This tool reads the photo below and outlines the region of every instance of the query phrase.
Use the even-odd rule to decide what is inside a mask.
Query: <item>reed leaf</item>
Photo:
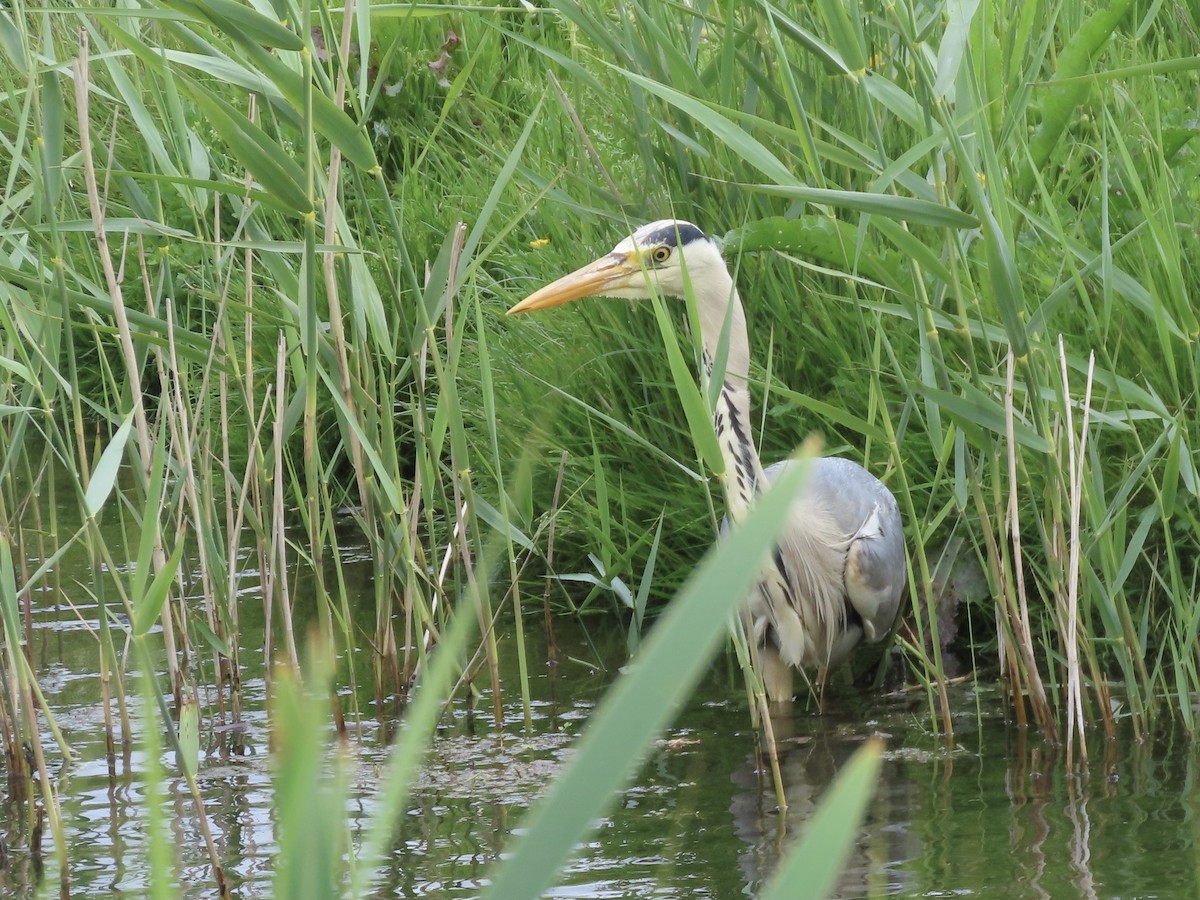
[[[700,675],[736,603],[757,576],[778,531],[786,521],[789,506],[806,473],[801,465],[781,477],[758,503],[747,519],[703,562],[665,612],[635,658],[590,719],[574,755],[545,798],[532,808],[511,853],[497,872],[483,897],[537,897],[552,882],[556,872],[631,774],[654,737],[665,727]]]
[[[89,517],[95,517],[104,505],[112,492],[125,457],[125,452],[133,427],[133,414],[131,413],[124,418],[106,447],[93,471],[84,496],[85,509]]]
[[[1084,74],[1102,48],[1110,39],[1117,26],[1134,6],[1132,0],[1109,0],[1106,4],[1093,11],[1062,49],[1058,57],[1054,76],[1045,90],[1042,123],[1030,140],[1028,161],[1017,181],[1016,192],[1019,197],[1027,196],[1033,187],[1035,171],[1040,170],[1048,161],[1069,123],[1070,114],[1087,97],[1091,82],[1074,80]]]
[[[748,189],[804,201],[889,217],[895,220],[946,228],[973,228],[979,226],[979,219],[959,210],[921,199],[884,194],[816,188],[793,184],[778,184],[751,184],[743,185]]]
[[[305,46],[304,42],[297,34],[280,23],[235,0],[207,0],[203,3],[194,3],[187,0],[162,0],[168,8],[181,11],[196,20],[210,22],[229,35],[240,34],[259,45],[298,52]]]
[[[797,886],[803,884],[805,896],[824,899],[833,893],[848,854],[854,846],[865,811],[879,773],[883,746],[878,737],[865,745],[852,756],[823,795],[818,806],[795,845],[787,851],[776,872],[759,897],[763,900],[785,900],[796,895]]]

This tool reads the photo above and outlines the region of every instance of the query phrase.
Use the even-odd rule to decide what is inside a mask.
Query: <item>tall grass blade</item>
[[[96,517],[112,492],[125,457],[125,451],[133,426],[133,416],[131,412],[124,419],[110,440],[95,467],[84,496],[84,506],[89,517]]]
[[[1019,198],[1026,198],[1034,186],[1035,173],[1045,166],[1070,122],[1070,117],[1074,110],[1087,96],[1091,86],[1090,82],[1074,80],[1085,73],[1120,23],[1135,5],[1133,0],[1110,0],[1093,11],[1063,48],[1058,57],[1055,74],[1044,91],[1042,122],[1030,140],[1028,162],[1017,179],[1016,193]],[[1070,83],[1057,83],[1069,79]]]
[[[661,618],[635,658],[590,719],[576,751],[547,796],[532,809],[509,858],[505,859],[484,896],[488,898],[536,897],[553,882],[555,874],[631,773],[654,737],[663,729],[694,685],[725,628],[730,613],[758,575],[806,472],[802,465],[779,480],[759,501],[747,520],[705,559]]]
[[[879,774],[883,745],[880,739],[874,738],[852,756],[823,795],[815,812],[807,822],[797,843],[788,850],[764,891],[758,895],[761,900],[788,900],[797,896],[800,885],[804,897],[818,900],[832,895],[845,861],[855,844],[863,817]]]
[[[139,637],[147,634],[162,614],[163,607],[169,595],[183,554],[184,542],[180,539],[163,567],[156,571],[144,594],[134,596],[133,634]]]
[[[344,804],[346,797],[348,759],[339,755],[333,759],[333,777],[325,776],[325,752],[330,714],[328,685],[333,672],[330,651],[313,648],[303,684],[292,671],[283,668],[274,678],[273,721],[279,733],[274,782],[275,811],[281,824],[273,895],[306,900],[339,896],[341,884],[341,857],[345,850]]]
[[[788,167],[761,142],[716,109],[700,100],[639,74],[613,65],[612,68],[634,83],[668,102],[693,118],[729,147],[744,161],[773,180],[777,184],[793,184],[796,180]]]
[[[293,51],[298,51],[305,47],[304,41],[296,34],[277,21],[261,14],[252,8],[234,0],[206,0],[202,3],[189,2],[185,0],[163,0],[165,6],[185,13],[197,20],[210,22],[226,33],[233,35],[243,35],[249,40],[264,46]]]
[[[669,314],[661,298],[656,297],[653,301],[654,310],[668,358],[674,388],[686,416],[692,438],[700,457],[711,471],[719,475],[724,473],[725,466],[719,443],[712,425],[710,408],[679,348],[679,343]]]
[[[808,187],[792,183],[788,182],[777,184],[746,184],[747,188],[765,193],[872,214],[882,215],[896,220],[937,227],[958,228],[974,228],[979,226],[979,218],[954,208],[919,198],[903,197],[894,195]]]

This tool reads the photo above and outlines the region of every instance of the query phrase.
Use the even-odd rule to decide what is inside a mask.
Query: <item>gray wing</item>
[[[862,620],[864,637],[871,642],[881,640],[889,631],[895,619],[906,581],[907,569],[901,517],[894,496],[880,480],[849,459],[830,457],[812,460],[808,478],[793,506],[793,521],[801,539],[793,542],[797,552],[803,552],[804,540],[816,534],[823,543],[839,543],[845,555],[842,576],[844,595]],[[772,482],[793,461],[783,461],[768,468],[764,474]]]

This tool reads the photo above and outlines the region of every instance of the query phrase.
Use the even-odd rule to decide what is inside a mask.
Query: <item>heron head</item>
[[[647,299],[655,293],[678,297],[684,296],[686,282],[701,283],[707,280],[707,271],[714,266],[725,267],[717,245],[693,224],[678,220],[661,220],[643,226],[619,243],[611,252],[542,288],[508,310],[509,315],[550,307],[585,297],[600,296],[630,299]]]

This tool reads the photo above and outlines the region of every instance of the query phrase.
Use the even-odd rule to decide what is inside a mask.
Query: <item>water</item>
[[[884,734],[887,748],[878,787],[839,888],[839,897],[1170,898],[1200,896],[1199,750],[1182,735],[1145,742],[1092,740],[1090,769],[1068,775],[1055,749],[1005,722],[996,690],[968,684],[955,689],[956,733],[952,748],[931,732],[923,693],[864,697],[845,692],[831,698],[823,715],[801,709],[778,725],[789,809],[780,816],[769,779],[761,776],[737,672],[721,657],[696,694],[563,874],[551,897],[752,897],[773,871],[781,849],[804,829],[829,781],[869,735]],[[402,822],[381,897],[474,897],[525,810],[552,779],[592,709],[623,659],[623,637],[603,624],[586,633],[566,620],[559,623],[560,664],[551,672],[537,636],[529,635],[534,677],[533,728],[525,731],[520,706],[507,704],[504,740],[493,734],[487,698],[473,721],[460,703],[441,727]],[[75,612],[39,601],[33,655],[46,700],[80,758],[62,770],[59,788],[69,841],[75,896],[137,896],[145,891],[146,828],[138,776],[145,763],[137,750],[118,760],[114,778],[105,759],[95,639],[83,623],[96,611],[85,603]],[[248,756],[203,758],[199,777],[215,837],[235,897],[269,899],[276,842],[261,653],[261,628],[249,606],[243,620]],[[216,896],[195,813],[181,781],[173,781],[173,826],[186,898]],[[347,811],[356,835],[373,807],[372,792],[387,753],[382,731],[367,722],[355,753],[356,798]],[[26,849],[15,845],[14,805],[8,805],[10,857],[0,890],[32,897],[36,881]],[[516,699],[515,651],[511,635],[502,635],[503,676]],[[55,893],[56,875],[48,870],[41,894]]]

